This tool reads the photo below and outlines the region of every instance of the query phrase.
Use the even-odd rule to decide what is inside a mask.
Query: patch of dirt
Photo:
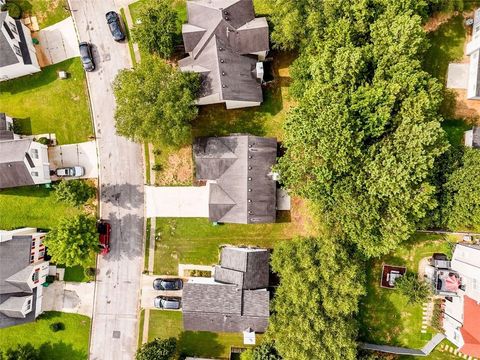
[[[455,118],[463,118],[469,120],[473,123],[480,125],[480,100],[467,100],[466,95],[467,91],[463,89],[450,89],[454,92],[456,101],[455,104],[454,114]]]
[[[319,231],[318,226],[318,222],[313,215],[309,204],[307,200],[297,197],[292,197],[291,202],[290,220],[292,226],[287,228],[286,231],[288,231],[290,235],[294,233],[301,236],[315,236]]]
[[[187,185],[192,183],[193,173],[193,167],[192,150],[191,146],[185,146],[176,152],[168,156],[167,160],[163,165],[163,170],[156,173],[156,185],[162,186],[169,185]]]
[[[34,45],[36,51],[37,59],[41,68],[51,65],[51,63],[47,56],[45,54],[41,45]],[[35,35],[32,37],[35,38]]]
[[[458,12],[449,12],[447,13],[439,12],[430,17],[428,21],[426,22],[424,26],[424,30],[427,32],[431,32],[437,30],[441,25],[445,23],[452,17],[458,15]]]

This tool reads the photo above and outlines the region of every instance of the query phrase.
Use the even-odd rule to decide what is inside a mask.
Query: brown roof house
[[[182,30],[185,50],[189,55],[184,59],[180,60],[179,64],[182,71],[189,71],[201,74],[202,82],[201,92],[197,101],[198,105],[225,103],[227,109],[257,106],[263,101],[261,83],[263,79],[263,61],[269,50],[269,30],[266,18],[255,18],[255,14],[252,0],[192,0],[187,2],[187,9],[188,23],[183,25]]]
[[[12,126],[13,122],[11,118],[0,112],[0,189],[38,184],[51,183],[49,168],[49,164],[47,146],[39,143],[30,138],[23,138],[13,132]]]
[[[248,330],[261,333],[265,332],[268,325],[270,293],[267,289],[269,282],[269,251],[265,249],[226,247],[222,249],[220,265],[215,267],[214,278],[192,278],[184,285],[183,294],[183,321],[185,330],[198,331],[227,332],[242,332]]]
[[[206,181],[209,188],[209,220],[213,222],[236,223],[274,223],[276,218],[276,176],[271,169],[276,162],[277,150],[277,142],[275,138],[268,138],[246,135],[231,135],[233,136],[221,137],[197,138],[193,148],[196,171],[196,179],[200,181]]]
[[[45,253],[45,248],[42,242],[45,237],[46,233],[39,233],[36,228],[23,228],[11,231],[4,231],[0,230],[0,328],[7,327],[33,321],[42,311],[42,285],[46,280],[49,269],[49,261],[44,261]]]
[[[20,20],[16,20],[9,16],[8,11],[0,11],[0,81],[3,81],[18,77],[35,73],[41,71],[36,55],[36,51],[32,41],[30,31]]]

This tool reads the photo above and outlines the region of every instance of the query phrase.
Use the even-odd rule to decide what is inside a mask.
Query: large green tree
[[[142,345],[142,347],[137,351],[136,356],[136,360],[172,360],[176,352],[177,340],[174,338],[163,339],[155,338],[154,340],[148,343]]]
[[[91,198],[95,195],[95,188],[84,180],[73,179],[75,180],[63,180],[58,183],[55,187],[55,195],[58,201],[66,202],[73,206],[79,206],[87,202]]]
[[[172,54],[174,46],[174,40],[176,35],[177,25],[177,14],[173,8],[171,0],[149,0],[142,5],[139,12],[138,21],[133,30],[134,40],[138,42],[139,46],[149,52],[157,54],[164,58],[168,58]]]
[[[400,278],[396,279],[395,284],[395,288],[399,291],[406,297],[409,304],[421,304],[427,301],[431,294],[431,289],[429,285],[423,280],[419,279],[417,274],[409,272]]]
[[[25,344],[21,344],[14,348],[7,349],[5,354],[6,360],[40,360],[40,354],[39,350],[35,348],[31,343],[27,343]],[[0,352],[0,354],[0,360],[2,357]]]
[[[162,60],[151,56],[144,56],[141,63],[132,70],[122,70],[117,76],[113,84],[117,105],[115,116],[117,132],[122,135],[137,141],[157,142],[179,146],[189,142],[191,134],[191,122],[196,116],[198,111],[194,103],[200,84],[198,73],[182,72],[166,63]]]
[[[356,359],[356,345],[357,325],[352,316],[358,311],[358,299],[364,292],[364,277],[363,264],[349,248],[341,238],[322,237],[318,239],[297,239],[281,243],[274,251],[271,262],[273,270],[280,276],[280,284],[275,293],[268,332],[275,340],[275,346],[282,358],[289,360],[314,360]]]
[[[96,226],[96,218],[81,214],[74,217],[61,219],[57,227],[50,231],[47,235],[45,240],[45,244],[48,248],[48,252],[51,257],[53,262],[59,264],[64,264],[68,266],[84,265],[88,263],[92,252],[98,252],[98,245],[99,241]]]
[[[275,348],[273,342],[263,342],[262,344],[252,349],[249,349],[241,354],[241,360],[280,360],[282,359]]]

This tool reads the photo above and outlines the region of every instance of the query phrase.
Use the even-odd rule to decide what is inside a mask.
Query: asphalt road
[[[88,41],[94,45],[95,71],[87,74],[98,146],[100,170],[100,214],[103,219],[108,219],[112,225],[111,242],[111,252],[107,256],[98,258],[98,272],[96,284],[90,350],[90,360],[133,359],[137,346],[139,296],[140,292],[140,278],[143,266],[144,188],[142,146],[116,135],[114,121],[115,102],[111,84],[119,70],[130,67],[128,47],[127,43],[115,43],[111,37],[105,18],[105,12],[112,10],[119,12],[119,7],[126,4],[126,0],[69,0],[80,41]]]

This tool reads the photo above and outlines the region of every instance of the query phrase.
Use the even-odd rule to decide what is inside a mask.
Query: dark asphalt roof
[[[211,221],[231,223],[268,223],[275,222],[276,216],[276,183],[271,177],[272,166],[276,163],[277,143],[275,138],[265,138],[247,135],[237,135],[225,137],[196,138],[194,145],[194,154],[197,180],[211,180],[216,182],[210,184],[209,217]]]
[[[6,114],[4,113],[0,113],[0,141],[7,140],[12,140],[14,137],[14,133],[7,128],[7,123]]]
[[[4,12],[0,12],[0,67],[7,66],[14,64],[19,62],[18,58],[15,53],[10,44],[4,33],[6,27],[9,26],[5,20],[8,14],[5,10]]]
[[[0,188],[7,188],[20,186],[33,185],[34,183],[29,170],[24,162],[25,156],[29,149],[32,139],[22,139],[20,140],[12,140],[0,141]]]
[[[265,18],[255,18],[252,0],[199,0],[187,2],[188,22],[183,28],[185,50],[192,54],[178,63],[182,69],[201,73],[203,78],[202,85],[201,97],[218,94],[221,100],[259,102],[263,100],[261,85],[256,76],[256,69],[257,57],[248,55],[253,53],[269,50],[269,35],[268,25]]]

